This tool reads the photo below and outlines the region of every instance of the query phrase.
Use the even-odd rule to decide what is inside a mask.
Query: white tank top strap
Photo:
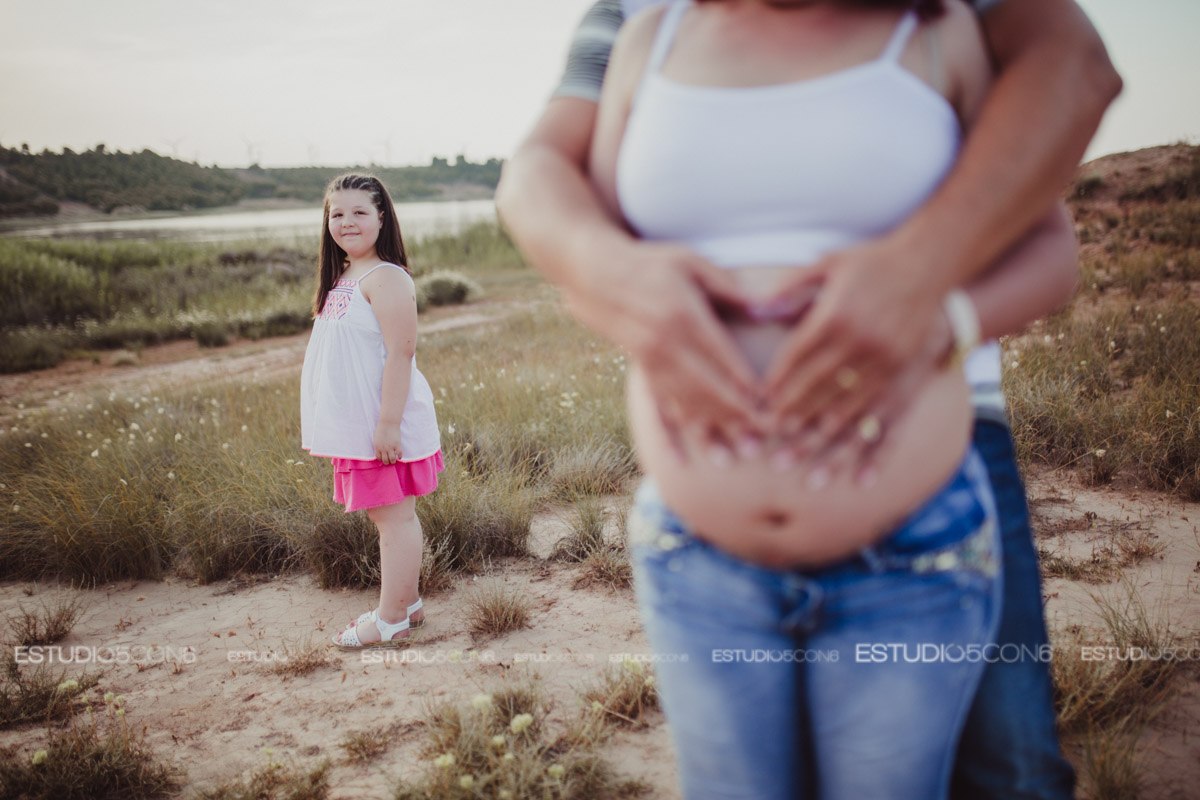
[[[636,104],[648,76],[659,71],[669,52],[682,17],[692,3],[692,0],[673,0],[663,13],[647,60],[645,68],[631,102],[631,107]]]
[[[657,72],[664,62],[672,44],[681,19],[688,7],[692,4],[692,0],[674,0],[663,14],[648,58],[646,72]]]
[[[918,15],[914,9],[909,9],[901,19],[878,60],[896,62],[900,59],[911,36],[916,29],[919,23]]]
[[[358,280],[360,282],[365,279],[371,274],[382,267],[389,266],[408,272],[403,267],[389,262],[384,262],[370,269],[367,273],[363,274]]]

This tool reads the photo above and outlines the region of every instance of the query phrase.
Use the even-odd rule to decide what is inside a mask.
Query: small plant
[[[467,595],[464,613],[471,635],[481,638],[495,637],[529,626],[530,606],[522,591],[508,585],[498,578],[484,580]]]
[[[1055,698],[1059,728],[1065,733],[1097,733],[1130,719],[1147,722],[1159,712],[1169,694],[1171,680],[1183,666],[1182,662],[1161,655],[1180,645],[1167,622],[1151,617],[1132,588],[1126,585],[1126,599],[1122,604],[1095,596],[1106,630],[1100,634],[1076,629],[1061,635],[1055,643],[1055,656],[1051,668],[1055,686]]]
[[[429,733],[425,754],[428,760],[425,776],[416,782],[402,782],[395,791],[396,800],[446,800],[450,798],[485,797],[512,800],[528,798],[560,798],[564,800],[587,800],[600,797],[632,797],[645,793],[645,787],[638,781],[620,779],[609,764],[594,751],[600,737],[579,735],[580,726],[591,725],[595,731],[596,717],[589,710],[582,721],[555,736],[548,720],[548,707],[536,682],[505,684],[472,697],[469,703],[444,705],[434,710],[426,723]]]
[[[479,295],[482,291],[478,283],[460,273],[448,270],[438,270],[417,278],[415,282],[418,309],[423,311],[427,307],[465,303]]]
[[[114,352],[109,359],[112,366],[117,367],[135,366],[138,362],[138,355],[130,350],[122,349]]]
[[[60,599],[50,606],[43,605],[39,611],[30,611],[19,605],[17,614],[9,618],[9,627],[14,643],[20,646],[48,645],[59,641],[70,633],[82,612],[83,602],[80,596]]]
[[[223,323],[216,321],[205,321],[196,325],[193,331],[193,337],[199,346],[207,348],[227,346],[230,342],[229,331]]]
[[[645,725],[644,714],[647,710],[659,707],[654,675],[641,661],[626,660],[620,668],[610,669],[605,672],[599,685],[592,687],[583,694],[584,700],[590,710],[619,725],[641,727]]]
[[[328,797],[330,764],[327,759],[310,769],[287,767],[281,762],[273,760],[245,780],[230,782],[197,794],[195,800],[323,800]],[[274,753],[267,750],[268,758],[273,758]]]
[[[408,729],[418,723],[393,723],[367,731],[361,731],[350,733],[338,746],[346,753],[345,760],[350,763],[359,762],[367,762],[387,751],[393,739],[402,731]]]
[[[580,564],[580,571],[573,584],[573,588],[586,587],[596,583],[607,585],[612,590],[625,589],[632,585],[632,569],[626,548],[621,545],[609,543],[589,554]]]
[[[572,520],[570,533],[557,542],[551,555],[551,558],[580,562],[605,547],[604,527],[607,514],[603,501],[594,497],[582,496],[574,504],[575,513]]]
[[[15,654],[10,650],[4,654],[3,672],[0,676],[0,728],[31,722],[44,722],[69,715],[77,703],[79,697],[99,682],[99,675],[85,673],[73,679],[67,679],[65,669],[54,673],[47,664],[38,665],[36,669],[23,672],[17,663]]]
[[[304,640],[296,643],[285,644],[283,651],[282,658],[272,664],[269,670],[273,674],[288,677],[298,677],[310,674],[322,667],[333,664],[334,660],[328,648],[323,643],[319,644],[314,643],[309,637]]]
[[[38,749],[29,759],[0,760],[0,787],[5,797],[83,800],[94,798],[149,798],[162,796],[177,788],[182,772],[177,767],[158,763],[141,738],[130,729],[125,719],[124,699],[109,692],[105,697],[105,711],[99,715],[88,705],[86,722],[73,713],[68,728],[52,732],[46,747]]]

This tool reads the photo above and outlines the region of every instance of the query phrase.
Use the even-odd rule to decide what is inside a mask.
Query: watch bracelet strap
[[[977,312],[966,291],[959,289],[954,289],[947,294],[943,303],[943,309],[950,326],[954,341],[954,348],[948,366],[959,367],[965,360],[968,354],[981,343],[981,327]]]

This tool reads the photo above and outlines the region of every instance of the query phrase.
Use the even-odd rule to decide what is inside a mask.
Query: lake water
[[[151,217],[63,222],[6,231],[6,235],[33,238],[70,237],[131,240],[164,239],[199,242],[220,242],[237,240],[315,238],[321,227],[323,208],[319,206],[258,211],[238,211],[198,213]],[[396,209],[405,240],[415,240],[432,235],[457,233],[475,223],[497,221],[492,199],[458,201],[396,203]]]

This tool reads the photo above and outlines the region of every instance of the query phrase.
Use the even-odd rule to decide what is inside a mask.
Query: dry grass
[[[508,584],[503,579],[493,577],[482,580],[465,594],[462,613],[471,635],[477,639],[489,639],[530,626],[531,607],[526,597],[528,587],[519,587]]]
[[[1136,566],[1145,560],[1159,555],[1165,548],[1165,544],[1159,541],[1153,532],[1137,524],[1105,519],[1100,533],[1106,537],[1095,543],[1089,556],[1077,559],[1039,545],[1039,558],[1043,576],[1095,583],[1107,583],[1120,577],[1125,569]],[[1086,517],[1081,520],[1084,524],[1080,527],[1077,520],[1058,524],[1065,529],[1081,530],[1098,528],[1098,519],[1093,513],[1090,518]]]
[[[121,698],[106,700],[104,711],[97,714],[90,705],[85,713],[72,714],[70,724],[65,728],[51,732],[45,747],[39,748],[31,755],[20,756],[14,751],[9,759],[0,759],[0,789],[5,797],[24,798],[31,800],[88,800],[104,798],[159,798],[175,790],[183,773],[176,766],[159,763],[138,735],[131,731],[125,720]]]
[[[1171,151],[1168,168],[1113,168],[1105,178],[1096,164],[1077,181],[1071,202],[1083,243],[1081,292],[1069,307],[1026,334],[1005,343],[1005,383],[1020,461],[1072,469],[1091,484],[1105,484],[1120,476],[1155,489],[1170,491],[1192,500],[1200,499],[1200,304],[1195,300],[1200,271],[1200,202],[1195,182],[1200,164],[1200,147],[1180,147]]]
[[[268,668],[269,673],[290,678],[299,677],[310,674],[321,668],[338,663],[324,641],[315,643],[310,636],[296,642],[284,644],[282,657]]]
[[[658,697],[653,674],[642,662],[629,660],[624,662],[622,667],[607,670],[602,677],[601,682],[584,693],[584,699],[590,710],[619,725],[637,727],[646,726],[644,715],[647,710],[658,708]]]
[[[412,727],[415,723],[392,723],[387,725],[379,726],[371,730],[354,732],[350,734],[338,745],[345,753],[345,760],[349,763],[366,763],[387,751],[396,737]]]
[[[32,579],[60,576],[80,586],[123,578],[158,578],[172,569],[207,583],[242,572],[272,574],[312,568],[323,587],[378,585],[378,535],[363,514],[347,515],[329,499],[330,467],[325,460],[308,458],[298,449],[297,383],[279,380],[211,385],[200,391],[76,398],[53,411],[16,409],[14,424],[0,434],[0,460],[6,480],[0,487],[0,577]],[[426,588],[444,587],[455,573],[497,557],[526,555],[530,523],[545,501],[568,486],[607,492],[629,475],[628,440],[620,399],[624,360],[556,311],[514,317],[488,333],[452,331],[423,340],[421,364],[436,389],[447,466],[437,491],[417,503],[428,546],[422,572]],[[528,359],[531,351],[548,354],[537,360]]]
[[[9,617],[10,642],[19,646],[49,645],[62,639],[70,633],[82,612],[84,603],[83,598],[78,596],[61,599],[49,607],[43,604],[40,610],[30,611],[20,605],[16,614]]]
[[[324,800],[329,794],[329,761],[324,761],[312,768],[286,766],[281,762],[271,761],[246,779],[226,783],[210,790],[198,792],[194,800]]]
[[[1182,643],[1163,613],[1152,616],[1127,584],[1125,600],[1119,602],[1093,596],[1099,605],[1105,628],[1101,631],[1068,630],[1055,637],[1055,658],[1052,665],[1060,730],[1065,734],[1095,734],[1109,729],[1125,720],[1150,721],[1169,695],[1171,680],[1184,668],[1185,662],[1163,657],[1162,653],[1174,651]]]
[[[1081,754],[1080,788],[1090,800],[1136,800],[1140,797],[1143,784],[1143,772],[1138,763],[1136,745],[1146,724],[1133,716],[1117,722],[1095,735],[1085,739]]]
[[[580,570],[573,584],[573,588],[581,588],[599,584],[605,585],[614,590],[629,588],[632,584],[632,568],[625,545],[610,543],[592,552],[580,562]]]
[[[446,798],[561,798],[565,800],[588,800],[599,797],[632,797],[646,792],[641,782],[620,779],[611,766],[596,753],[595,747],[602,738],[603,726],[595,715],[586,711],[584,718],[556,733],[548,721],[549,708],[539,685],[531,680],[519,683],[506,683],[473,697],[469,703],[443,705],[432,712],[426,722],[428,737],[424,754],[430,759],[424,778],[397,786],[396,800],[442,800]]]
[[[15,650],[5,649],[0,677],[0,729],[35,722],[46,722],[68,716],[86,697],[85,693],[99,682],[100,674],[85,673],[68,680],[65,668],[56,672],[52,672],[47,662],[23,669],[17,662]]]

